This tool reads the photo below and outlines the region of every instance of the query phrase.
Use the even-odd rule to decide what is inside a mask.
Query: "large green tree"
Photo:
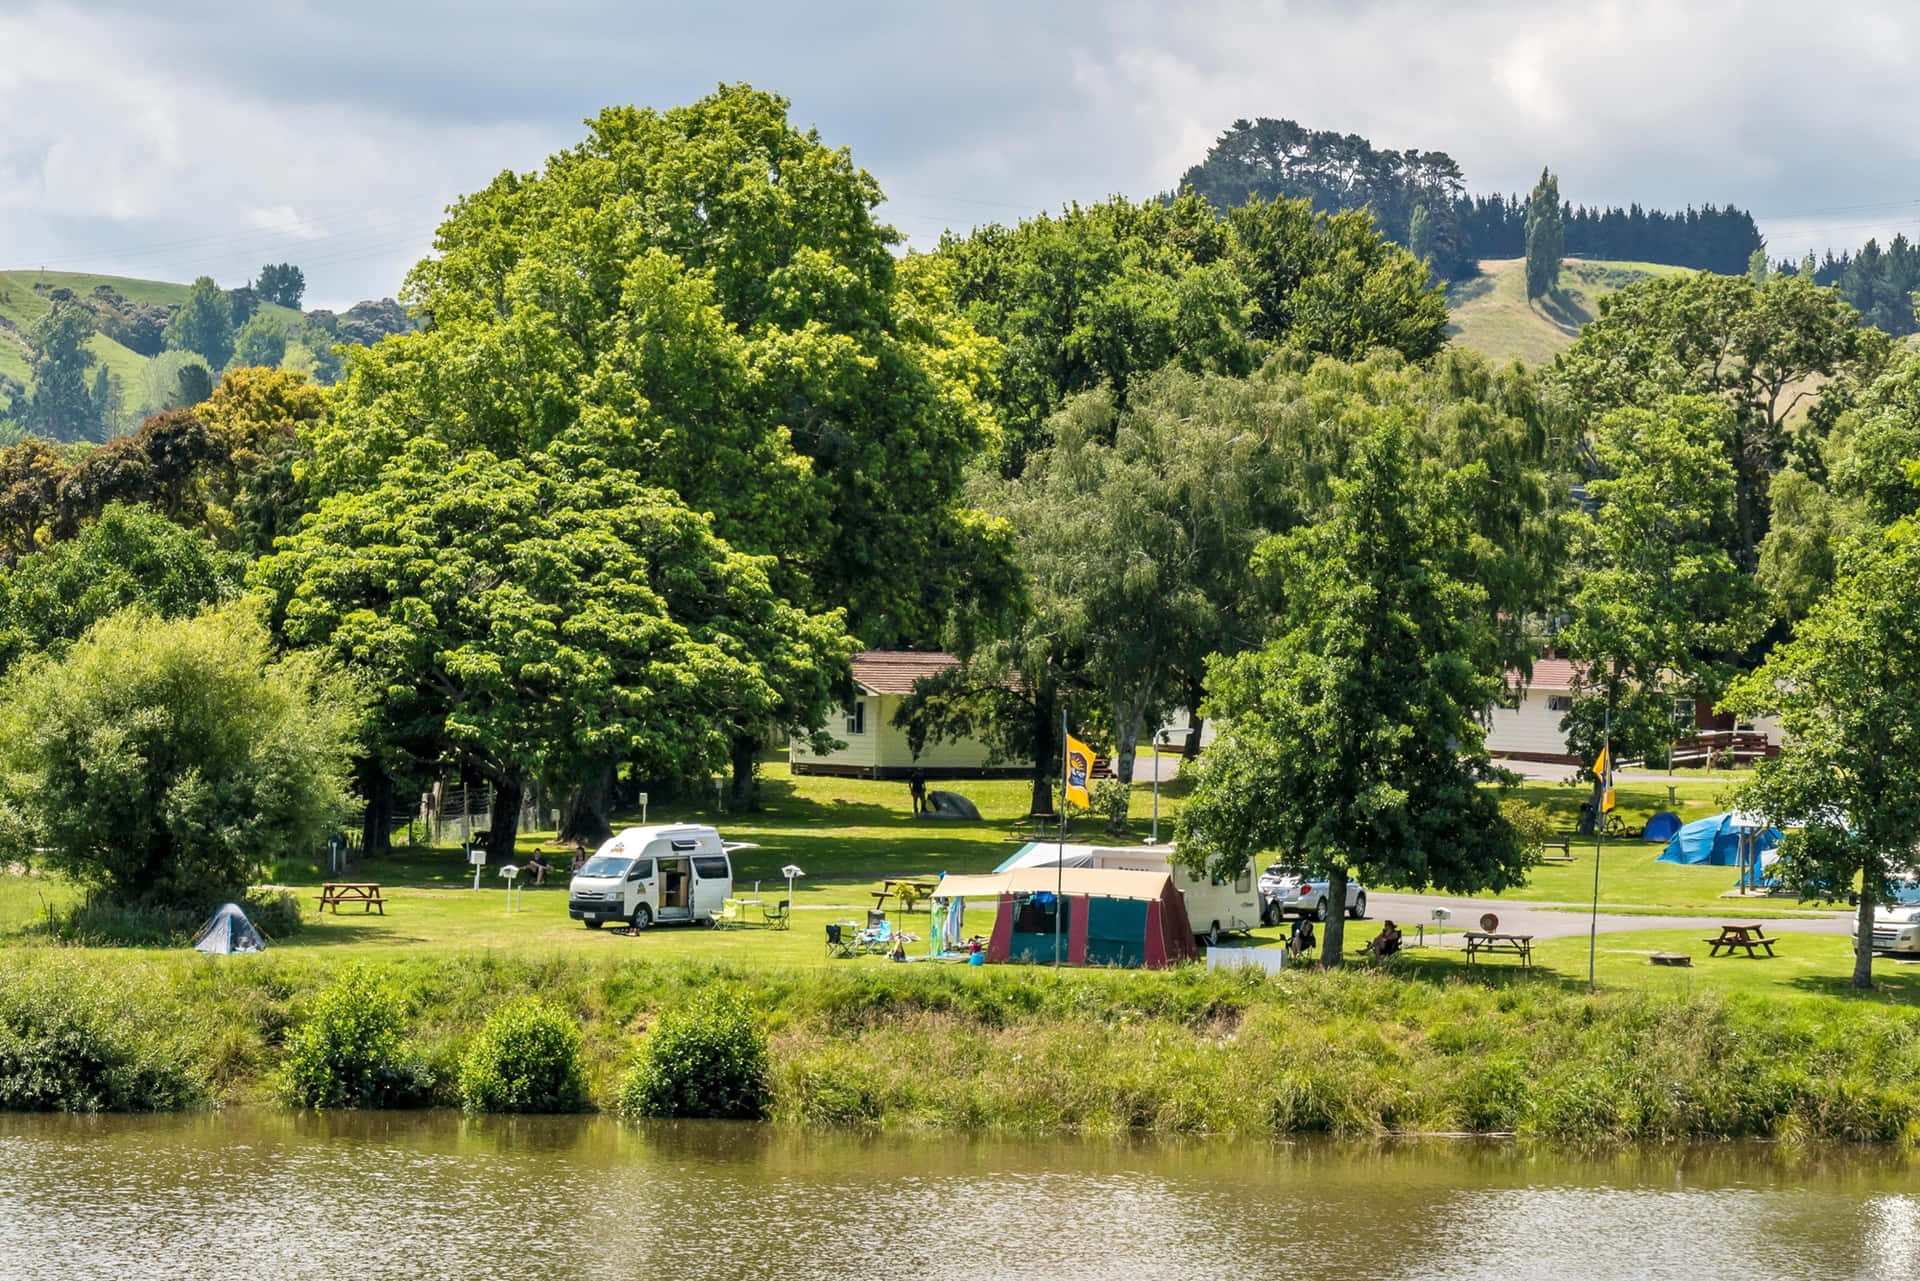
[[[0,840],[13,858],[47,867],[117,901],[199,909],[242,892],[272,860],[315,845],[344,811],[347,756],[360,696],[310,654],[276,657],[268,632],[248,603],[236,603],[189,618],[165,620],[136,607],[105,618],[61,656],[39,655],[17,666],[0,685]]]
[[[1563,258],[1565,241],[1557,178],[1545,168],[1531,193],[1525,219],[1525,271],[1527,294],[1530,300],[1544,297],[1556,288]]]
[[[691,779],[725,766],[743,733],[753,739],[785,726],[825,737],[825,716],[854,646],[838,611],[807,614],[771,589],[772,561],[734,552],[668,490],[648,489],[592,458],[501,460],[478,448],[456,458],[443,443],[418,439],[368,489],[332,495],[253,572],[291,642],[323,648],[366,677],[381,697],[370,780],[448,759],[494,786],[500,813],[515,814],[529,780],[578,791],[622,764],[646,778]],[[495,854],[511,857],[514,824],[502,821],[491,830]],[[370,816],[391,812],[376,783]],[[584,836],[605,828],[604,812],[590,815]],[[369,829],[370,848],[384,844],[384,830]]]
[[[1723,446],[1734,411],[1723,402],[1702,396],[1679,396],[1650,407],[1614,410],[1600,422],[1593,452],[1600,476],[1586,484],[1591,510],[1578,517],[1573,570],[1557,645],[1576,662],[1574,702],[1562,726],[1582,760],[1595,760],[1605,734],[1616,756],[1664,754],[1675,738],[1674,698],[1716,700],[1764,624],[1760,590],[1727,551],[1734,514],[1735,477]]]
[[[313,461],[304,474],[320,495],[379,485],[382,467],[418,437],[503,458],[583,453],[711,515],[716,534],[740,551],[769,557],[773,588],[805,612],[841,607],[867,645],[932,644],[978,583],[1002,577],[980,563],[979,526],[958,502],[966,460],[994,439],[992,411],[981,397],[994,349],[958,317],[946,264],[895,258],[898,234],[875,217],[880,188],[848,155],[789,123],[785,99],[731,85],[673,111],[609,108],[592,121],[588,137],[532,174],[507,174],[453,205],[431,256],[410,274],[407,301],[432,325],[355,353],[329,420],[311,433]],[[754,725],[740,725],[735,799],[750,799]]]
[[[202,276],[193,282],[186,300],[168,321],[163,337],[167,349],[194,352],[203,357],[211,370],[224,369],[233,354],[235,322],[228,294],[210,277]]]
[[[1636,283],[1600,301],[1601,314],[1556,361],[1547,376],[1577,433],[1589,440],[1600,419],[1616,409],[1654,405],[1665,396],[1695,394],[1718,397],[1732,408],[1721,450],[1734,471],[1734,521],[1728,528],[1728,550],[1745,571],[1754,572],[1769,524],[1771,480],[1795,452],[1805,454],[1883,368],[1890,348],[1885,334],[1860,327],[1858,314],[1834,290],[1817,287],[1804,275],[1774,275],[1761,287],[1744,277],[1699,273]]]
[[[1875,904],[1885,901],[1888,876],[1914,861],[1913,818],[1920,809],[1920,524],[1905,516],[1888,529],[1859,538],[1843,555],[1837,583],[1796,626],[1792,639],[1774,650],[1762,667],[1735,684],[1724,705],[1746,716],[1778,715],[1785,735],[1781,754],[1760,764],[1738,799],[1779,826],[1791,829],[1780,868],[1791,884],[1828,895],[1859,882],[1853,987],[1872,987],[1872,929]]]
[[[28,327],[26,335],[33,389],[22,423],[28,431],[54,441],[99,439],[104,421],[87,382],[86,372],[96,359],[87,344],[96,332],[92,313],[83,303],[58,299]]]
[[[1268,540],[1257,557],[1275,612],[1270,639],[1256,652],[1216,659],[1209,670],[1207,708],[1225,727],[1205,758],[1178,824],[1178,859],[1217,876],[1235,877],[1258,851],[1273,849],[1330,880],[1330,902],[1343,904],[1350,875],[1375,883],[1466,892],[1504,889],[1523,878],[1530,857],[1500,814],[1495,795],[1480,785],[1487,762],[1481,713],[1501,688],[1502,662],[1482,589],[1450,573],[1457,546],[1470,539],[1471,522],[1448,487],[1421,473],[1405,427],[1377,409],[1367,416],[1347,479],[1336,482],[1333,506],[1324,519]],[[1338,913],[1326,922],[1323,959],[1338,965],[1345,942]]]

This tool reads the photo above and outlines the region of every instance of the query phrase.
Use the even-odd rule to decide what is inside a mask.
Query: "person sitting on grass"
[[[536,851],[532,857],[525,865],[523,869],[524,873],[531,878],[532,884],[536,886],[544,886],[544,876],[551,870],[551,866],[544,853]]]
[[[1289,956],[1296,959],[1304,956],[1317,946],[1313,923],[1310,919],[1302,917],[1295,920],[1287,944],[1287,951]]]
[[[1367,945],[1367,950],[1375,959],[1382,960],[1397,953],[1401,948],[1402,934],[1393,921],[1387,919],[1380,934]]]

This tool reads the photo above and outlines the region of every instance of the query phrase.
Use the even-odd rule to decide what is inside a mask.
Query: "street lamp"
[[[1154,733],[1155,759],[1153,765],[1153,807],[1152,830],[1148,844],[1158,844],[1158,785],[1160,773],[1160,749],[1166,742],[1171,730],[1163,728]]]

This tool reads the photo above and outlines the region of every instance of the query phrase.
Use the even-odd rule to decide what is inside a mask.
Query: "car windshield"
[[[631,864],[631,858],[624,855],[604,854],[594,856],[583,865],[578,875],[593,877],[616,877],[624,875]]]

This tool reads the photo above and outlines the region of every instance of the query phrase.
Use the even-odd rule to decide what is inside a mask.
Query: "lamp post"
[[[1171,730],[1163,728],[1155,732],[1153,740],[1155,751],[1155,759],[1153,765],[1153,806],[1152,829],[1148,844],[1158,844],[1158,786],[1160,771],[1160,749],[1166,742]]]

